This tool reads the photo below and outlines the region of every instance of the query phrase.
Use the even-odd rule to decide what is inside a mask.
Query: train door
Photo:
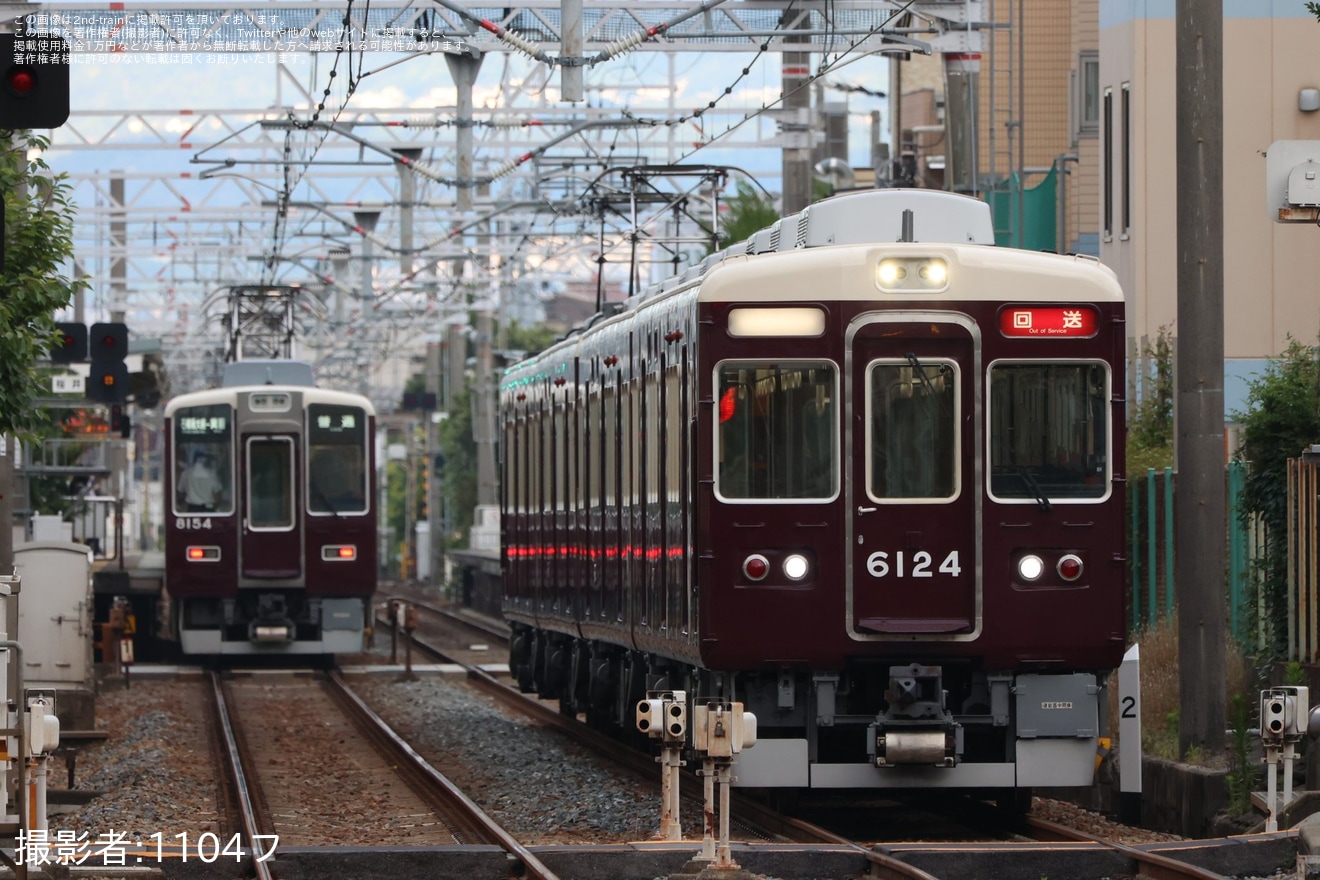
[[[267,580],[287,580],[301,577],[303,545],[294,476],[298,471],[295,437],[291,435],[244,435],[244,455],[243,508],[245,512],[240,550],[243,577]]]
[[[979,636],[981,613],[979,541],[980,500],[979,335],[970,319],[944,313],[866,313],[848,328],[847,368],[849,419],[845,477],[850,515],[847,620],[849,635],[856,640],[905,640],[917,637],[966,641]]]

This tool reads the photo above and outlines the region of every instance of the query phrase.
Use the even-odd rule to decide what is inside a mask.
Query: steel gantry
[[[515,300],[536,274],[576,277],[627,287],[637,260],[612,260],[622,248],[708,234],[700,224],[677,223],[675,207],[693,198],[682,186],[622,212],[617,207],[629,187],[626,168],[740,163],[755,150],[782,149],[805,120],[744,80],[748,66],[730,54],[816,53],[820,81],[833,63],[885,51],[976,52],[980,46],[981,2],[867,0],[658,2],[558,0],[492,8],[448,1],[327,4],[278,0],[253,6],[219,3],[49,3],[25,7],[36,29],[64,36],[73,55],[74,115],[53,137],[48,161],[74,184],[76,256],[81,270],[92,273],[98,308],[122,313],[142,332],[161,336],[172,372],[202,377],[225,342],[217,292],[242,285],[298,286],[307,302],[297,310],[298,337],[315,347],[327,371],[357,380],[427,337],[477,299],[498,298],[501,312],[518,313]],[[211,98],[190,107],[91,108],[79,106],[79,65],[99,64],[129,82],[215,69],[232,70],[246,58],[245,87],[264,81],[248,108],[232,100],[236,93],[201,77]],[[730,58],[726,80],[693,90],[703,107],[682,91],[676,59],[685,53]],[[663,70],[628,68],[626,53],[660,53]],[[483,58],[499,57],[497,76],[481,78]],[[379,82],[396,100],[362,99]],[[448,82],[424,100],[407,93]],[[677,260],[672,246],[652,259]]]

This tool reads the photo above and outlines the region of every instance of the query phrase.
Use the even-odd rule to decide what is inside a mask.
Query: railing
[[[1288,632],[1289,658],[1313,664],[1320,655],[1320,571],[1316,571],[1320,564],[1320,455],[1306,454],[1300,458],[1287,460],[1288,506],[1287,546]]]
[[[1142,478],[1135,476],[1129,483],[1130,525],[1129,557],[1131,566],[1130,625],[1133,633],[1157,623],[1160,618],[1171,616],[1175,607],[1174,504],[1176,478],[1172,468],[1152,469]],[[1246,470],[1245,462],[1232,462],[1226,467],[1227,511],[1226,521],[1229,568],[1227,603],[1229,632],[1238,644],[1245,646],[1251,637],[1249,626],[1253,619],[1257,622],[1256,640],[1263,646],[1266,635],[1264,624],[1267,618],[1263,608],[1251,609],[1254,592],[1251,580],[1251,565],[1263,552],[1263,531],[1257,523],[1243,524],[1240,513]]]

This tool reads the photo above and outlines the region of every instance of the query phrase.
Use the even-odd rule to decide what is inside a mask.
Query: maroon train
[[[362,650],[364,622],[377,580],[377,513],[375,507],[375,415],[370,401],[363,396],[313,387],[310,366],[293,362],[249,361],[229,365],[222,387],[175,396],[164,411],[167,467],[164,488],[169,506],[165,536],[166,586],[170,627],[186,655],[348,653]]]
[[[1112,272],[1093,259],[994,247],[988,207],[978,200],[936,191],[892,190],[843,195],[818,203],[646,292],[506,372],[501,384],[504,612],[512,627],[511,665],[521,684],[602,726],[633,727],[635,702],[651,690],[682,690],[694,698],[740,701],[758,718],[758,743],[738,758],[738,784],[776,788],[960,788],[990,791],[1020,803],[1032,787],[1090,784],[1105,723],[1104,688],[1124,649],[1123,417],[1124,297]]]

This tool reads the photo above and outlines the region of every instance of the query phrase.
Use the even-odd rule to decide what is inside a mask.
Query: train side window
[[[957,496],[959,489],[958,372],[956,362],[941,360],[918,360],[914,358],[898,361],[878,361],[870,365],[867,375],[868,492],[874,501],[912,500],[949,501]]]
[[[290,437],[249,438],[247,448],[248,496],[249,500],[248,523],[253,530],[285,530],[293,527],[293,443]]]
[[[774,363],[725,362],[717,367],[716,431],[717,495],[724,500],[830,500],[837,495],[839,482],[838,417],[835,402],[838,398],[837,369],[833,363],[818,361],[783,361]]]
[[[211,515],[225,515],[233,513],[233,409],[228,403],[179,408],[173,415],[174,510],[176,514],[205,512]]]
[[[992,363],[989,375],[988,430],[990,493],[996,500],[1025,503],[1104,500],[1109,494],[1109,371],[1104,362],[1001,362]]]
[[[310,513],[336,515],[365,513],[369,510],[366,435],[367,417],[365,411],[358,407],[324,404],[311,404],[308,408],[308,475],[307,506]]]

